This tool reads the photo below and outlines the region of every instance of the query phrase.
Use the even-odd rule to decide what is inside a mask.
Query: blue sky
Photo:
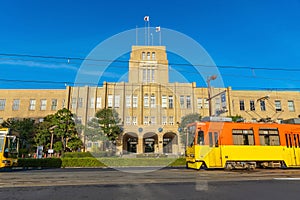
[[[148,1],[63,1],[13,0],[11,1],[1,1],[0,6],[0,88],[64,88],[65,83],[70,84],[74,81],[82,60],[69,59],[64,58],[85,58],[99,43],[112,36],[126,30],[144,26],[143,16],[150,15],[150,26],[159,26],[178,31],[192,38],[204,47],[219,68],[225,86],[230,86],[236,89],[279,89],[300,90],[300,0],[279,1],[267,0],[218,0],[206,1],[198,0],[184,1],[172,0],[160,1],[156,0]],[[8,56],[4,54],[51,56],[56,58],[41,58],[18,56]],[[170,55],[169,63],[181,63],[183,60]],[[204,80],[190,80],[197,81],[199,86],[205,86]],[[112,77],[106,81],[115,81]]]

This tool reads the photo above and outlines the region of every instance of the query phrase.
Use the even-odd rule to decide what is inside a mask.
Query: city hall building
[[[233,90],[229,88],[217,88],[197,87],[195,83],[187,83],[169,82],[169,68],[166,50],[165,46],[132,46],[128,68],[128,82],[104,82],[102,87],[89,86],[77,87],[66,86],[66,89],[40,90],[10,90],[4,89],[0,90],[0,122],[9,118],[32,118],[40,120],[47,115],[55,113],[58,109],[67,108],[74,112],[81,123],[85,124],[94,117],[97,110],[105,108],[113,108],[118,112],[123,132],[120,136],[116,151],[121,154],[134,153],[138,154],[147,153],[152,153],[174,155],[180,155],[184,153],[184,145],[179,134],[179,127],[182,117],[196,112],[201,116],[207,116],[211,113],[217,116],[242,116],[247,122],[254,121],[274,121],[279,122],[284,119],[297,118],[300,113],[300,95],[298,91],[259,91]],[[101,149],[101,142],[89,141],[82,137],[87,150]]]

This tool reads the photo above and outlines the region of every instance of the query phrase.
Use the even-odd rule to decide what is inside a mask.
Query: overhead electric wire
[[[85,63],[86,66],[104,67],[108,66],[103,63],[104,62],[114,63],[109,65],[109,67],[118,68],[124,68],[124,66],[115,65],[117,62],[122,63],[139,63],[144,61],[122,60],[118,59],[114,60],[104,59],[93,59],[76,57],[58,56],[45,56],[41,55],[21,54],[16,54],[0,53],[0,60],[12,60],[16,61],[39,62],[59,64],[69,64],[76,68],[77,65],[81,65],[82,64],[73,61],[93,61],[96,63]],[[172,70],[183,73],[194,73],[196,72],[188,69],[189,68],[184,68],[176,69],[176,66],[186,66],[190,67],[194,66],[203,67],[214,67],[226,69],[241,69],[258,70],[281,71],[292,72],[296,72],[300,71],[300,69],[286,68],[276,68],[258,67],[236,66],[213,66],[197,64],[183,63],[172,63],[168,63],[169,66],[174,66],[169,69],[161,69],[166,70],[172,71]],[[102,84],[88,83],[79,83],[67,81],[54,81],[34,80],[0,79],[1,82],[15,82],[32,83],[51,84],[84,85],[84,84],[89,85],[99,86]],[[223,76],[231,76],[235,77],[237,76],[242,78],[255,79],[276,80],[300,82],[300,79],[294,79],[267,77],[256,76],[256,75],[251,76],[231,74],[221,74],[223,78]],[[294,89],[295,90],[299,90],[299,88],[282,88],[288,90]],[[274,90],[278,89],[281,90],[281,88],[268,88]],[[269,89],[267,88],[260,88],[263,89]]]
[[[123,60],[117,59],[113,60],[107,59],[98,59],[84,58],[78,57],[58,56],[50,56],[38,55],[26,54],[6,53],[0,53],[0,56],[15,57],[25,57],[36,58],[49,59],[70,60],[88,61],[103,62],[109,62],[109,63],[113,62],[130,63],[130,62],[135,63],[139,63],[143,62],[143,60],[136,61],[132,60]],[[212,65],[196,64],[194,63],[179,63],[173,62],[175,63],[170,62],[169,65],[184,66],[191,66],[206,67],[210,67],[215,68],[213,67],[228,69],[241,69],[260,70],[281,71],[299,71],[300,73],[300,68],[282,68],[274,67],[270,68],[266,67],[261,67],[241,66],[233,66],[229,65],[225,66],[219,65],[214,66]],[[146,63],[148,61],[146,60],[145,60]]]

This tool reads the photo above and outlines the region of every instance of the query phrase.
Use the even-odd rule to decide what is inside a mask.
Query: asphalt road
[[[35,170],[8,172],[0,173],[0,199],[45,199],[49,200],[56,199],[74,200],[85,199],[178,199],[263,199],[299,199],[300,195],[300,170],[266,170],[244,171],[231,171],[231,172],[219,170],[209,171],[200,171],[181,169],[168,169],[156,170],[144,173],[150,169],[137,168],[135,169],[126,169],[127,172],[109,169],[67,169],[45,170]]]

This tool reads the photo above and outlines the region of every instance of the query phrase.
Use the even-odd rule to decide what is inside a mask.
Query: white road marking
[[[300,178],[274,178],[274,180],[293,180],[300,181]]]

